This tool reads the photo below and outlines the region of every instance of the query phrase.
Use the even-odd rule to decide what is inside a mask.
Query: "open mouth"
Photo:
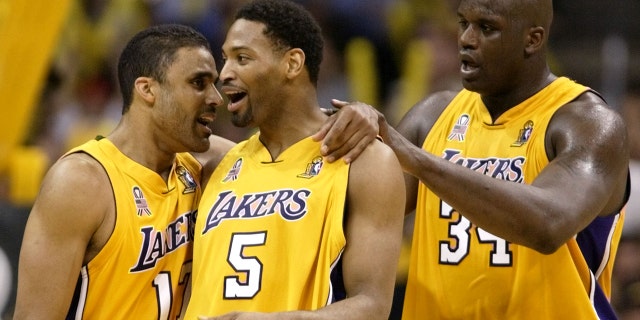
[[[471,72],[479,68],[479,66],[469,55],[465,54],[461,54],[460,57],[460,70],[463,72]]]
[[[205,126],[208,126],[209,122],[210,123],[212,122],[208,119],[201,117],[197,119],[197,122]]]
[[[243,100],[247,95],[246,91],[242,91],[234,89],[228,88],[230,89],[226,90],[225,91],[223,87],[223,91],[228,98],[229,99],[229,103],[227,105],[227,110],[231,112],[237,112],[240,107],[239,102]]]
[[[241,100],[246,96],[246,93],[244,92],[234,92],[232,93],[227,93],[228,98],[231,103],[236,103]]]
[[[197,122],[202,125],[209,128],[211,124],[215,119],[215,113],[213,112],[206,112],[208,113],[204,113],[198,117]]]
[[[478,64],[472,61],[470,61],[462,60],[460,64],[460,69],[461,75],[466,76],[464,77],[469,77],[475,74],[479,71],[479,67],[480,68]]]

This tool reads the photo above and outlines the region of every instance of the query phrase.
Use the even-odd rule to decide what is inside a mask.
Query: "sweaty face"
[[[265,26],[261,23],[240,19],[234,22],[227,33],[223,48],[224,65],[220,74],[222,85],[221,91],[229,97],[228,109],[232,114],[232,122],[238,127],[259,126],[268,117],[270,112],[277,112],[279,87],[283,80],[283,71],[285,67],[282,60],[282,54],[276,50],[269,38],[263,34]]]
[[[463,85],[467,89],[485,95],[497,95],[509,91],[522,66],[522,61],[524,57],[524,33],[512,19],[511,1],[505,0],[463,0],[458,9],[458,43],[460,63],[460,73]]]
[[[203,152],[209,149],[209,137],[212,133],[210,126],[215,118],[215,108],[224,102],[215,85],[218,76],[214,60],[211,54],[207,49],[199,47],[180,48],[176,53],[175,61],[167,68],[165,81],[154,85],[156,100],[154,105],[153,116],[158,128],[157,135],[161,137],[160,141],[166,141],[166,148],[174,152]]]

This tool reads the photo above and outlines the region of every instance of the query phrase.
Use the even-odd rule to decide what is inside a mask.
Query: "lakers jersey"
[[[622,213],[596,219],[585,229],[552,254],[545,255],[526,247],[510,243],[474,225],[420,182],[419,187],[410,266],[403,315],[404,319],[605,319],[615,318],[608,300],[611,270],[622,226]],[[494,124],[478,93],[462,90],[445,109],[426,138],[422,148],[447,160],[484,174],[514,183],[530,184],[549,162],[545,150],[545,135],[549,122],[555,111],[589,89],[566,78],[559,78],[530,98],[506,112]]]
[[[101,163],[111,181],[116,208],[115,226],[109,240],[95,258],[82,268],[71,308],[66,319],[178,319],[186,308],[185,294],[190,284],[193,230],[197,205],[201,192],[199,184],[202,166],[189,154],[178,154],[166,183],[158,174],[125,156],[107,139],[91,141],[71,151],[87,153]]]
[[[187,312],[187,319],[195,319],[200,315],[218,315],[232,311],[253,311],[268,312],[317,309],[344,297],[342,282],[332,282],[332,278],[341,276],[338,264],[346,242],[343,229],[343,223],[349,166],[341,161],[326,163],[320,154],[320,144],[309,138],[305,138],[287,149],[273,162],[268,151],[259,140],[257,133],[231,150],[217,167],[203,193],[203,198],[199,207],[194,239],[194,272],[192,296]]]

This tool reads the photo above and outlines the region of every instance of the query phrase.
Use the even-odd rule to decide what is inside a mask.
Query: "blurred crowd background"
[[[28,214],[43,175],[51,164],[66,150],[100,134],[107,135],[119,120],[122,108],[115,68],[119,52],[131,36],[143,28],[154,24],[179,23],[190,25],[200,31],[209,39],[219,67],[221,47],[228,24],[235,11],[246,0],[68,0],[46,1],[0,0],[0,222],[0,314],[7,319],[11,318],[17,275],[17,264],[22,233]],[[317,18],[325,32],[326,47],[318,85],[320,102],[328,107],[331,98],[363,101],[376,106],[395,124],[417,100],[433,91],[459,88],[456,37],[457,25],[456,0],[297,0]],[[554,73],[572,78],[597,90],[627,119],[632,149],[632,194],[614,273],[613,304],[622,319],[640,319],[640,60],[640,0],[554,0],[555,16],[550,39],[551,63]],[[250,132],[232,127],[225,108],[220,108],[214,127],[216,133],[235,141],[245,139]],[[398,274],[397,300],[391,318],[399,317],[407,255],[403,253]],[[407,217],[407,254],[410,244],[411,216]]]

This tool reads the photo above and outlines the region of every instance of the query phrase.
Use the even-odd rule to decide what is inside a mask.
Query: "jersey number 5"
[[[254,297],[261,289],[263,264],[256,256],[244,256],[244,248],[247,247],[264,245],[266,242],[266,231],[254,233],[234,233],[232,237],[227,261],[236,272],[244,275],[243,280],[237,275],[225,277],[224,299],[249,299]]]

